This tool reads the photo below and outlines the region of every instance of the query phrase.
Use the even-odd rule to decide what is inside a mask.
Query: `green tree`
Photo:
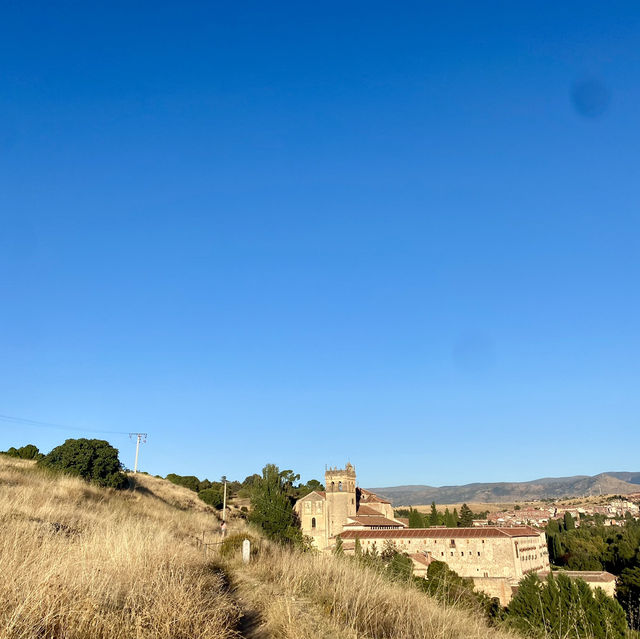
[[[223,508],[223,491],[222,487],[218,484],[200,491],[198,494],[198,498],[205,502],[207,504],[219,510]]]
[[[336,543],[333,552],[336,556],[341,556],[344,554],[343,543],[342,538],[338,535],[336,539]]]
[[[383,545],[383,548],[380,555],[382,560],[388,563],[398,552],[396,544],[392,539],[386,539]]]
[[[359,538],[356,538],[355,541],[354,550],[354,554],[356,558],[358,558],[362,556],[362,548],[361,543]]]
[[[473,513],[466,503],[464,503],[461,508],[460,513],[459,522],[461,527],[469,527],[473,526],[473,521],[474,517]]]
[[[444,525],[449,528],[454,528],[458,525],[457,524],[456,520],[453,515],[449,510],[448,508],[445,509],[444,518]]]
[[[198,492],[200,484],[200,480],[195,476],[184,476],[178,475],[174,473],[170,473],[164,478],[173,483],[187,488],[195,492]]]
[[[436,506],[435,502],[432,502],[431,507],[429,518],[429,526],[435,526],[439,525],[439,515]]]
[[[575,528],[575,523],[573,518],[569,511],[566,511],[564,515],[564,530],[567,531],[574,530]]]
[[[42,458],[38,463],[44,467],[81,477],[86,480],[102,486],[122,489],[128,486],[127,476],[122,472],[122,466],[118,458],[118,451],[106,441],[102,440],[80,438],[82,439],[69,439]]]
[[[296,494],[297,498],[301,498],[314,491],[324,491],[325,487],[321,482],[315,479],[311,479],[305,484],[298,486],[296,490]]]
[[[259,526],[267,537],[280,542],[302,544],[302,535],[297,518],[293,510],[293,499],[289,494],[291,487],[292,471],[281,471],[275,464],[268,464],[263,468],[261,480],[255,484],[251,493],[252,510],[249,516],[249,521],[255,525]]]
[[[411,579],[413,571],[413,563],[409,556],[403,553],[396,552],[390,560],[387,567],[387,574],[393,579],[399,581],[408,581]]]
[[[409,515],[409,528],[423,528],[424,525],[422,516],[418,510],[411,509]]]
[[[41,459],[43,456],[35,445],[31,444],[28,444],[17,449],[14,447],[10,447],[4,454],[17,458],[30,460],[37,459]]]
[[[640,567],[628,568],[623,570],[617,582],[616,591],[616,599],[622,606],[625,611],[629,627],[634,630],[640,630]]]
[[[564,553],[564,550],[560,538],[560,534],[550,534],[548,538],[549,559],[553,564],[557,564]]]
[[[573,580],[561,572],[555,576],[551,572],[543,583],[536,574],[529,574],[521,580],[517,592],[508,606],[508,618],[510,625],[526,634],[537,633],[542,636],[555,639],[624,639],[626,632],[624,613],[620,605],[600,590],[594,594],[586,583],[580,579]]]

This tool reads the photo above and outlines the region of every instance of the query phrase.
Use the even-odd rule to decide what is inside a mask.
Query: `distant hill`
[[[593,476],[578,476],[554,478],[543,478],[526,482],[475,483],[459,486],[446,486],[436,487],[424,485],[417,485],[371,488],[373,492],[390,500],[394,506],[425,504],[433,502],[443,504],[465,502],[500,502],[525,501],[552,498],[579,497],[604,494],[625,494],[640,492],[640,472],[608,472]]]

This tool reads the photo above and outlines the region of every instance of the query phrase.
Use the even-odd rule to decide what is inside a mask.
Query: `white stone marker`
[[[247,538],[243,541],[242,548],[242,559],[245,564],[249,562],[250,560],[250,542]]]

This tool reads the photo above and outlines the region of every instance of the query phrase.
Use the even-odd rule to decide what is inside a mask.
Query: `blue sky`
[[[327,464],[355,463],[362,486],[416,483],[438,485],[638,469],[640,397],[640,251],[640,10],[636,3],[345,3],[4,3],[0,23],[0,413],[92,430],[149,432],[140,460],[145,471],[243,478],[270,462],[319,478]],[[0,448],[33,442],[45,450],[81,431],[0,424]],[[126,435],[105,434],[132,466],[134,447]]]

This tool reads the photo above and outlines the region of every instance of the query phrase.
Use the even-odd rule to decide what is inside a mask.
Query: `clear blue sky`
[[[3,3],[0,18],[0,413],[95,430],[148,431],[141,467],[151,472],[243,478],[270,462],[319,478],[326,464],[353,462],[363,486],[409,483],[446,484],[639,469],[640,423],[640,9],[635,2],[461,3],[369,2]],[[0,448],[32,442],[46,450],[79,432],[0,424]],[[126,436],[105,435],[132,466],[134,446]]]

